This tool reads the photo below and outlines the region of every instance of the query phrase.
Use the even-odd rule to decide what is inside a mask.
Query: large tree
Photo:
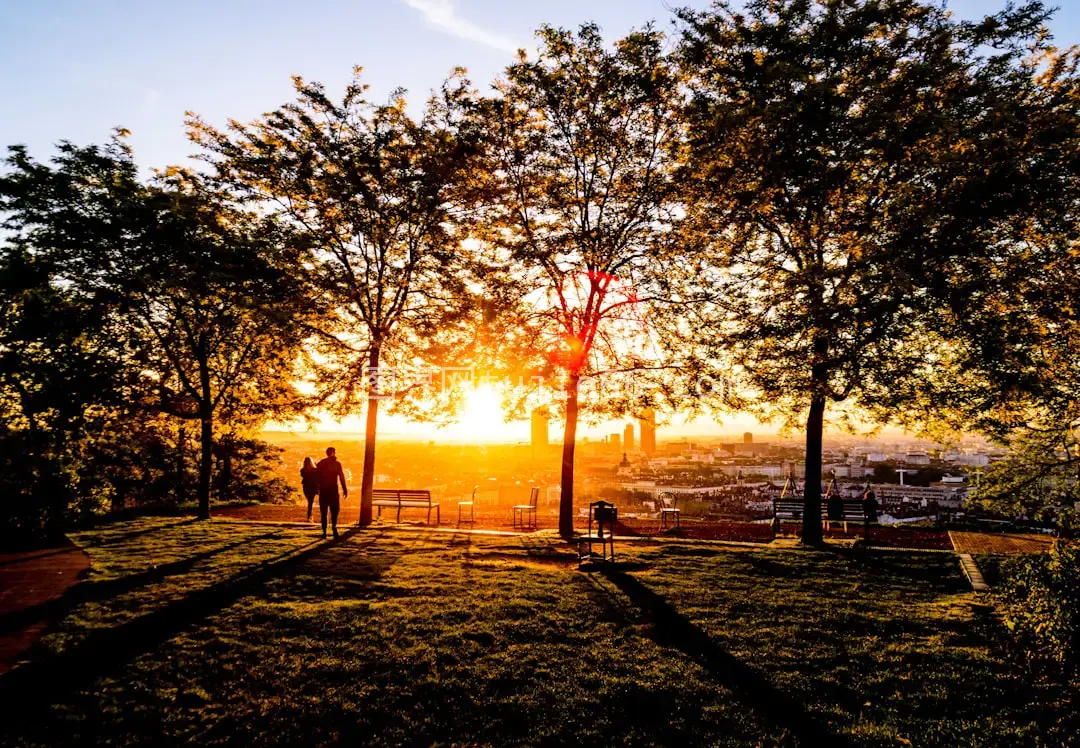
[[[487,240],[501,251],[505,269],[523,293],[519,329],[512,341],[536,373],[558,375],[565,423],[561,468],[560,533],[572,535],[574,460],[582,381],[620,374],[658,372],[677,365],[662,344],[670,309],[681,303],[676,279],[684,269],[674,261],[680,213],[672,166],[682,143],[679,114],[679,81],[665,54],[665,37],[650,29],[633,33],[609,48],[596,25],[585,25],[576,33],[544,26],[538,33],[542,45],[535,60],[522,55],[496,84],[497,93],[482,110],[491,130],[493,204]],[[590,404],[611,413],[648,407],[650,394],[630,397],[615,389]]]
[[[3,226],[14,234],[0,244],[0,546],[28,542],[63,531],[70,515],[89,514],[108,501],[100,472],[87,465],[89,436],[131,395],[122,346],[118,346],[109,302],[51,283],[54,272],[50,259],[36,257],[10,219]]]
[[[107,148],[61,145],[53,166],[39,163],[15,148],[2,187],[8,226],[33,262],[47,270],[49,287],[108,305],[115,355],[108,359],[138,383],[137,395],[153,392],[157,411],[200,423],[199,515],[209,517],[215,419],[277,416],[298,404],[292,386],[307,303],[295,270],[301,259],[288,235],[270,219],[239,208],[194,176],[175,171],[152,186],[141,182],[129,147],[118,137]]]
[[[751,0],[742,11],[723,1],[707,12],[686,11],[682,52],[694,97],[687,113],[694,139],[692,176],[701,198],[693,203],[703,232],[710,235],[718,300],[709,332],[745,377],[763,412],[806,424],[805,514],[812,518],[820,514],[822,437],[828,404],[850,403],[875,418],[890,419],[919,380],[937,377],[944,336],[933,321],[940,298],[933,291],[941,277],[963,272],[965,261],[992,256],[1010,233],[1003,218],[1032,211],[1030,166],[1046,143],[1026,128],[1039,103],[1021,95],[1035,84],[1033,67],[1022,63],[1028,42],[1040,44],[1039,29],[1047,15],[1041,3],[1030,3],[971,24],[958,21],[942,7],[913,0]],[[805,522],[803,540],[819,542],[820,524]]]
[[[367,100],[359,68],[340,102],[332,101],[320,84],[294,79],[297,100],[249,124],[231,122],[226,132],[191,117],[191,137],[207,149],[207,160],[215,166],[220,181],[287,221],[313,251],[312,272],[325,314],[316,336],[315,383],[323,402],[340,414],[350,414],[366,397],[366,423],[360,523],[370,524],[379,401],[410,388],[395,375],[440,348],[439,342],[471,309],[464,265],[468,255],[461,247],[474,167],[475,139],[470,131],[472,120],[462,116],[472,101],[467,82],[458,74],[432,96],[420,118],[409,116],[404,92],[396,91],[388,104],[376,106]]]

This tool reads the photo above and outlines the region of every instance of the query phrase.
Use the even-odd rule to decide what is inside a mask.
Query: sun
[[[528,425],[518,422],[507,422],[502,403],[502,395],[492,384],[480,383],[467,389],[464,395],[464,404],[455,422],[439,430],[439,437],[465,442],[478,443],[516,441],[528,437]]]
[[[502,406],[502,396],[490,384],[481,384],[469,389],[466,394],[464,406],[458,420],[458,425],[481,435],[486,430],[505,425],[505,416]]]

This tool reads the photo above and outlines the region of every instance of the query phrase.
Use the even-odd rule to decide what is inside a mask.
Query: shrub
[[[1058,540],[1049,554],[1012,559],[1002,564],[1003,590],[1006,606],[1005,622],[1009,629],[1020,638],[1030,653],[1037,658],[1051,661],[1076,673],[1080,664],[1080,543]]]

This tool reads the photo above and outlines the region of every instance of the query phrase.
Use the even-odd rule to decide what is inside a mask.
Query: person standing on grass
[[[340,509],[340,500],[338,490],[339,481],[342,491],[342,495],[347,499],[348,492],[341,463],[337,461],[335,448],[329,446],[326,450],[327,457],[318,463],[317,468],[319,479],[319,503],[323,538],[327,538],[327,512],[330,512],[333,534],[334,538],[338,538],[337,521]]]
[[[319,472],[310,457],[305,457],[300,473],[302,481],[302,490],[307,502],[307,522],[311,522],[313,509],[314,500],[319,491]]]

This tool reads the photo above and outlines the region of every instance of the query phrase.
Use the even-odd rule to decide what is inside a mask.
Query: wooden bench
[[[381,510],[386,507],[397,507],[397,522],[400,522],[401,511],[405,508],[419,508],[427,510],[427,521],[430,525],[430,514],[433,508],[436,512],[436,524],[440,524],[441,518],[439,503],[432,501],[430,490],[389,489],[372,489],[372,505],[378,508],[378,517],[381,517]]]
[[[863,499],[830,499],[821,502],[820,521],[826,527],[832,522],[841,522],[846,533],[848,523],[863,525],[865,537],[869,537],[869,526],[877,522],[876,516],[871,516]],[[804,518],[804,503],[802,498],[782,498],[773,500],[774,517],[773,522],[774,530],[778,529],[782,521],[802,522]]]
[[[876,513],[868,512],[865,500],[861,499],[831,499],[823,503],[823,524],[827,527],[831,523],[835,522],[842,523],[844,532],[847,532],[848,523],[862,525],[865,537],[869,539],[869,525],[877,523]]]
[[[804,503],[802,498],[781,498],[773,500],[773,508],[774,512],[773,523],[774,530],[779,529],[780,523],[784,521],[803,522]]]

